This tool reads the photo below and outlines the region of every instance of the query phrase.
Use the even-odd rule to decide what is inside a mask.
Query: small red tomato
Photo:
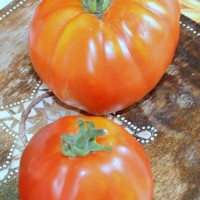
[[[99,117],[86,117],[70,116],[61,119],[49,125],[42,129],[35,135],[27,146],[23,153],[20,164],[19,177],[19,192],[21,200],[113,200],[152,200],[153,188],[152,174],[148,160],[142,147],[124,128],[105,118]]]

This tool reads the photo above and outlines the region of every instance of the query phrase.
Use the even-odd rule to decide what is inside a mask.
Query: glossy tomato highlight
[[[148,92],[152,90],[159,81],[172,61],[177,46],[179,35],[179,26],[180,10],[178,0],[116,0],[112,0],[105,11],[98,16],[92,13],[88,2],[101,2],[92,0],[43,0],[38,6],[32,20],[29,33],[29,42],[30,54],[33,66],[42,80],[54,93],[60,100],[67,104],[84,110],[92,114],[101,115],[117,111],[127,107],[143,98]],[[96,5],[100,10],[104,6]]]
[[[99,117],[71,117],[70,116],[61,119],[49,125],[42,129],[35,135],[27,146],[23,153],[20,164],[19,177],[19,192],[21,200],[113,200],[152,200],[153,189],[152,172],[146,155],[141,145],[124,128],[105,118]],[[93,134],[98,137],[93,138]]]

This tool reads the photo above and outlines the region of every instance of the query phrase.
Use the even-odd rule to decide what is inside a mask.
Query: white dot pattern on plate
[[[0,21],[1,21],[14,11],[18,8],[25,2],[28,0],[22,0],[20,1],[16,4],[10,9],[8,9],[10,10],[5,13],[1,15],[3,16],[0,16]]]

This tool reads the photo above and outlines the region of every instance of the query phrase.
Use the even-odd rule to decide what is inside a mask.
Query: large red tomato
[[[19,177],[19,192],[21,200],[152,200],[153,186],[152,175],[148,160],[142,147],[124,128],[105,118],[97,117],[65,117],[45,127],[34,136],[23,153],[20,164]],[[77,123],[79,118],[79,127]]]
[[[33,65],[42,80],[55,94],[60,100],[70,105],[87,111],[93,114],[104,114],[117,111],[129,106],[142,98],[156,85],[163,75],[172,60],[178,42],[179,34],[179,20],[180,14],[178,0],[111,0],[107,9],[99,16],[92,14],[89,3],[109,1],[107,0],[101,1],[91,0],[43,0],[37,8],[32,21],[29,34],[29,39],[30,53]],[[96,5],[100,10],[104,6]],[[84,8],[83,4],[88,7]]]

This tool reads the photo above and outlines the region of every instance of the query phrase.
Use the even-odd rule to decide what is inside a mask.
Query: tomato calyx
[[[96,136],[102,136],[108,133],[107,132],[107,131],[103,129],[96,129],[94,123],[91,121],[85,121],[81,119],[78,119],[79,130],[75,135],[71,135],[65,134],[61,135],[61,151],[64,156],[76,157],[79,156],[85,156],[91,153],[91,152],[102,151],[110,151],[112,147],[100,145],[96,141]]]
[[[92,13],[93,14],[101,14],[106,11],[109,6],[111,2],[111,0],[82,0],[82,4],[88,12]]]

